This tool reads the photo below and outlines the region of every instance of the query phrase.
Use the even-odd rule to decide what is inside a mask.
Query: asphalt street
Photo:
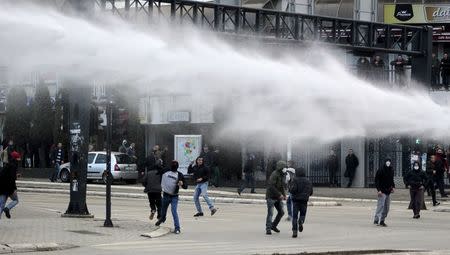
[[[60,213],[65,211],[68,203],[68,195],[21,193],[19,206],[12,212],[13,218],[8,220],[3,216],[0,222],[0,243],[27,243],[46,242],[69,243],[80,247],[63,251],[45,252],[46,254],[187,254],[262,254],[312,252],[391,249],[396,250],[428,250],[439,251],[450,250],[448,239],[448,231],[450,227],[450,213],[431,211],[423,211],[421,220],[412,220],[412,212],[406,209],[404,204],[393,204],[387,223],[389,227],[385,228],[372,225],[372,217],[375,207],[374,203],[346,203],[340,207],[310,207],[304,232],[296,239],[291,238],[290,223],[283,219],[279,227],[282,233],[265,236],[265,217],[266,209],[264,205],[218,204],[219,212],[212,217],[208,214],[199,219],[191,217],[195,212],[193,203],[185,202],[179,204],[182,231],[180,235],[171,234],[153,239],[139,236],[144,232],[154,229],[148,219],[148,205],[141,199],[113,198],[113,221],[117,227],[109,230],[101,227],[105,213],[105,200],[100,197],[88,197],[89,211],[95,215],[95,219],[69,219],[60,217]],[[172,227],[171,216],[164,226]],[[39,252],[27,254],[44,254]]]

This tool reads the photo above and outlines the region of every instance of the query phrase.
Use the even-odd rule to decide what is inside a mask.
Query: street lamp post
[[[106,216],[104,224],[104,227],[114,227],[111,218],[111,184],[113,180],[111,173],[111,160],[112,126],[112,105],[113,103],[110,96],[107,100],[106,111],[107,116],[106,120],[107,124],[106,128],[107,158],[106,177],[107,175],[106,182]]]

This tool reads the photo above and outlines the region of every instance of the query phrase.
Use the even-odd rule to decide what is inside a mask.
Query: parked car
[[[127,183],[136,183],[138,177],[138,173],[137,166],[134,159],[130,157],[126,154],[118,152],[111,152],[111,170],[112,176],[114,181],[124,181]],[[88,152],[87,180],[101,180],[106,184],[106,161],[107,159],[105,151],[98,151],[94,152]],[[70,182],[70,163],[66,163],[61,165],[60,169],[59,176],[62,182]]]

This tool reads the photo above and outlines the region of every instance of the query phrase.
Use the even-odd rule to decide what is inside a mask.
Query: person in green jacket
[[[266,193],[267,210],[266,227],[266,234],[271,235],[273,230],[277,233],[281,232],[277,227],[281,219],[284,214],[282,200],[286,200],[286,194],[284,182],[285,178],[284,175],[283,170],[287,165],[285,161],[278,161],[276,165],[276,170],[271,174],[267,184]],[[276,214],[275,220],[272,221],[274,206],[277,211],[277,216]]]

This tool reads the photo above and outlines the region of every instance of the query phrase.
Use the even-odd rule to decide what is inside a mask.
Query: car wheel
[[[62,169],[60,172],[60,173],[59,177],[62,182],[69,182],[70,180],[70,174],[68,170],[66,169]]]

